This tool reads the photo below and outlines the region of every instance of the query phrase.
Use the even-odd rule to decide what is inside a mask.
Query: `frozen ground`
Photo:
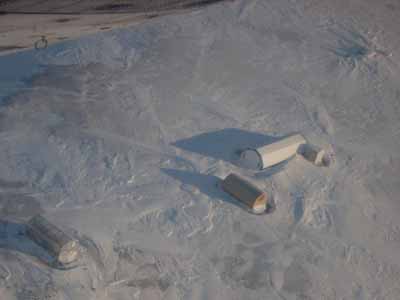
[[[332,1],[244,0],[211,7],[192,14],[155,19],[142,26],[89,37],[55,46],[42,52],[29,52],[0,58],[0,299],[20,300],[237,299],[315,299],[398,300],[400,293],[400,66],[400,6],[397,1],[345,0]],[[308,140],[335,153],[335,163],[329,168],[318,168],[299,158],[292,160],[283,168],[255,173],[237,167],[236,151],[245,146],[272,139],[296,131],[302,132]],[[86,250],[79,266],[67,271],[48,267],[44,253],[24,236],[22,222],[37,212],[44,212],[48,218],[78,238]],[[274,197],[278,208],[272,215],[254,216],[243,210],[216,188],[215,182],[232,171],[250,177]]]

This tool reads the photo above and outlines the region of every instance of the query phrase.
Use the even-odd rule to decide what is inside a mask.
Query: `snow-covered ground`
[[[211,7],[195,13],[154,19],[143,25],[123,30],[100,34],[57,45],[41,52],[33,51],[0,58],[0,300],[33,300],[224,299],[316,299],[397,300],[400,296],[400,73],[400,6],[398,2],[365,0],[337,1],[241,0]],[[335,155],[335,162],[328,168],[319,168],[298,157],[279,168],[255,172],[238,167],[237,151],[247,146],[270,141],[292,132],[301,132],[310,142],[322,146]],[[44,253],[24,236],[22,222],[40,212],[79,239],[86,250],[78,266],[69,270],[54,269],[45,264]],[[217,188],[216,183],[232,171],[249,178],[274,197],[277,206],[275,213],[259,216],[249,214]]]

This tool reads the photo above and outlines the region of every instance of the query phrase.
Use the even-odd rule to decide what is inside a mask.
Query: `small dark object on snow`
[[[310,144],[304,144],[300,149],[300,153],[304,158],[312,163],[317,166],[322,166],[327,167],[331,164],[331,160],[329,156],[324,149],[321,148],[317,146]]]

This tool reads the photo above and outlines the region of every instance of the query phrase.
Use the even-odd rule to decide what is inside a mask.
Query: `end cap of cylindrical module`
[[[256,149],[246,149],[241,152],[240,159],[240,164],[244,167],[253,170],[260,170],[263,168],[262,157]]]
[[[74,240],[72,240],[66,244],[61,248],[58,256],[58,260],[61,264],[65,264],[66,265],[74,262],[78,260],[80,253],[80,249],[78,241]]]

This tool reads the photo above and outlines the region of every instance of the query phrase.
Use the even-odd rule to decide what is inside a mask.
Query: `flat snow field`
[[[44,49],[0,57],[0,300],[27,300],[234,299],[400,300],[400,3],[395,0],[320,0],[237,0],[188,14],[153,19],[140,26],[90,36]],[[257,172],[238,167],[238,150],[261,143],[268,143],[291,132],[301,132],[309,141],[326,149],[336,156],[330,168],[317,167],[298,156],[281,166]],[[25,236],[24,221],[39,212],[80,241],[83,251],[78,263],[65,270],[53,267],[47,254]],[[277,209],[271,214],[257,216],[249,213],[217,187],[218,180],[231,172],[247,177],[274,198]]]

